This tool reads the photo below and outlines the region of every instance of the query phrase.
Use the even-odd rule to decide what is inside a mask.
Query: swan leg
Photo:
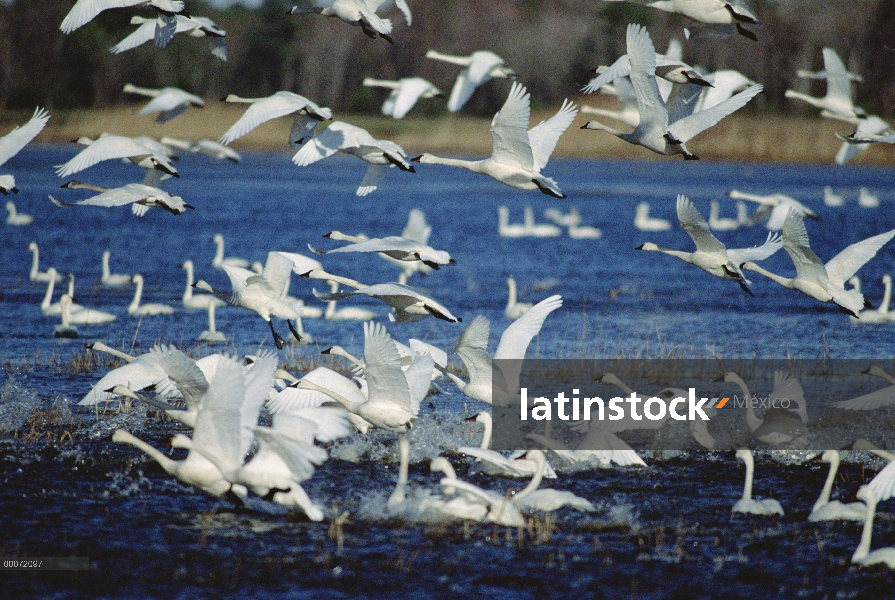
[[[297,341],[301,342],[303,340],[302,339],[299,333],[295,328],[291,321],[292,320],[286,319],[286,321],[291,332]]]
[[[735,25],[737,32],[741,35],[753,41],[758,41],[757,35],[750,30],[746,28],[739,21]]]
[[[277,348],[280,349],[284,348],[285,342],[283,339],[275,330],[272,323],[272,320],[268,320],[268,323]]]
[[[539,188],[542,193],[558,198],[562,199],[566,198],[566,195],[560,192],[560,193],[544,185],[536,179],[532,179],[532,182]]]
[[[741,288],[742,289],[748,294],[753,297],[754,297],[754,295],[745,283],[745,282],[741,280],[737,280]]]

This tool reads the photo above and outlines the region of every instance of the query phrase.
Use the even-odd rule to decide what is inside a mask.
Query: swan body
[[[682,154],[686,160],[698,158],[683,145],[693,137],[716,124],[724,117],[743,107],[749,100],[763,90],[763,86],[755,85],[712,107],[698,112],[692,112],[692,105],[683,96],[689,93],[689,86],[681,86],[673,102],[670,95],[668,106],[661,97],[655,75],[656,57],[654,46],[646,29],[633,23],[628,28],[626,38],[628,55],[631,69],[630,78],[636,94],[641,119],[633,132],[625,133],[608,127],[597,121],[589,121],[581,128],[606,131],[630,143],[640,145],[659,154],[669,155]],[[674,118],[681,111],[690,113],[674,120],[670,116],[670,108]],[[687,112],[679,107],[680,101],[690,106]]]
[[[56,174],[60,177],[67,177],[72,174],[88,168],[102,161],[118,159],[128,159],[132,162],[146,169],[154,169],[179,178],[178,172],[168,157],[158,153],[129,137],[105,134],[94,140],[87,138],[80,138],[77,142],[88,146],[66,163],[57,167]]]
[[[75,326],[71,324],[71,297],[64,293],[60,299],[60,307],[61,323],[54,328],[54,337],[67,338],[77,338],[79,334],[78,330]]]
[[[510,319],[517,319],[524,315],[527,311],[531,309],[533,305],[532,303],[521,303],[517,301],[517,288],[515,279],[512,277],[507,277],[508,295],[508,300],[504,312],[506,317]]]
[[[419,77],[411,77],[403,78],[397,81],[380,80],[367,77],[362,81],[363,85],[369,87],[383,87],[391,90],[390,94],[383,104],[381,110],[384,115],[397,119],[403,118],[413,107],[421,99],[437,97],[441,98],[446,97],[440,90],[428,81]]]
[[[289,143],[302,144],[320,121],[331,119],[333,115],[331,109],[320,106],[303,96],[287,91],[279,91],[271,96],[263,98],[243,98],[231,93],[224,100],[228,102],[243,103],[251,104],[243,116],[224,133],[218,141],[223,144],[228,144],[250,132],[265,122],[283,116],[294,115],[294,121]]]
[[[247,268],[250,266],[250,262],[246,259],[237,257],[224,257],[224,240],[223,235],[218,233],[213,236],[213,241],[216,246],[216,251],[212,263],[213,268],[223,269],[223,265],[228,265],[243,268]]]
[[[789,211],[783,226],[783,247],[792,260],[796,269],[796,276],[792,278],[785,278],[769,272],[752,262],[745,262],[740,268],[757,272],[787,288],[797,290],[822,302],[835,303],[854,317],[865,307],[865,301],[861,293],[855,290],[844,290],[844,284],[851,277],[887,243],[895,236],[895,229],[851,245],[846,248],[824,265],[810,248],[809,241],[802,217],[794,211]]]
[[[527,237],[527,231],[524,224],[509,224],[509,208],[505,206],[500,206],[498,209],[498,232],[501,237],[516,238]]]
[[[852,99],[851,84],[848,72],[841,59],[832,48],[824,48],[822,52],[826,74],[827,91],[823,98],[816,98],[793,90],[787,89],[784,94],[786,98],[797,99],[828,112],[848,118],[861,118],[866,117],[866,113],[861,108],[854,106]]]
[[[695,104],[694,113],[711,108],[727,100],[738,93],[758,83],[735,70],[719,70],[704,77],[711,83],[711,87],[704,87],[702,93]]]
[[[204,107],[205,103],[203,99],[179,88],[169,87],[158,89],[141,88],[130,84],[125,84],[123,91],[127,93],[133,93],[153,98],[137,114],[143,114],[158,113],[157,122],[164,123],[182,114],[191,106]]]
[[[458,447],[456,452],[476,458],[475,466],[480,466],[482,471],[488,474],[509,477],[531,477],[539,468],[536,461],[524,457],[524,451],[514,452],[509,458],[500,453],[490,449],[493,427],[491,412],[481,411],[472,419],[476,422],[482,424],[484,428],[482,440],[479,447]],[[543,477],[556,478],[556,474],[550,465],[546,463]]]
[[[132,278],[130,275],[122,274],[112,274],[110,270],[110,258],[111,254],[109,250],[105,250],[102,255],[101,263],[102,267],[101,283],[107,286],[114,287],[126,285],[132,283]]]
[[[468,373],[469,381],[465,382],[453,373],[445,373],[466,396],[487,404],[503,404],[505,399],[493,398],[492,387],[492,356],[487,351],[490,332],[490,321],[480,314],[469,323],[458,340],[455,351],[460,357]],[[539,332],[547,316],[562,305],[562,296],[554,295],[538,303],[510,325],[503,333],[497,348],[493,355],[493,359],[523,360],[530,342]],[[513,364],[507,361],[502,366],[507,393],[512,397],[518,387],[519,372],[509,372]]]
[[[880,203],[878,196],[872,193],[868,188],[861,186],[859,190],[858,204],[863,207],[868,208],[875,208],[879,207]]]
[[[169,37],[173,40],[174,35],[183,33],[195,38],[206,37],[213,40],[212,47],[212,54],[223,61],[227,61],[227,48],[225,40],[226,32],[213,21],[206,17],[178,15],[174,16],[176,20],[172,30],[163,36],[161,46],[166,45]],[[158,20],[136,16],[131,18],[130,24],[139,26],[110,50],[113,53],[118,54],[137,47],[153,40],[157,40]]]
[[[224,306],[226,303],[220,299],[210,294],[194,294],[193,288],[194,278],[194,266],[192,260],[187,260],[180,267],[186,271],[186,284],[182,300],[183,306],[188,309],[206,309],[213,304],[216,307]],[[210,320],[214,319],[210,315]]]
[[[891,547],[870,551],[873,524],[878,500],[877,495],[870,484],[860,487],[857,493],[857,498],[864,501],[867,511],[860,542],[853,554],[851,561],[862,566],[869,566],[879,564],[885,564],[891,569],[895,569],[895,548]]]
[[[315,12],[322,15],[339,19],[349,24],[361,27],[365,35],[371,38],[379,37],[391,44],[394,43],[389,35],[392,30],[392,24],[390,20],[379,17],[376,13],[383,4],[385,0],[314,0],[315,7],[293,7],[289,14],[296,14],[302,12]],[[405,14],[410,13],[408,8]]]
[[[736,452],[737,459],[742,460],[746,467],[746,476],[743,497],[732,507],[732,512],[757,515],[763,516],[784,515],[783,508],[777,500],[771,499],[756,500],[752,498],[752,487],[754,472],[754,459],[751,450],[745,449],[741,449]]]
[[[6,209],[8,212],[8,216],[5,221],[7,225],[18,226],[24,226],[31,225],[34,220],[34,216],[18,212],[15,205],[12,201],[7,201],[5,205]]]
[[[824,486],[818,499],[814,505],[808,519],[812,522],[831,520],[844,520],[865,521],[867,514],[867,507],[860,502],[844,504],[838,501],[829,501],[830,495],[840,460],[839,452],[835,450],[826,450],[822,456],[822,461],[830,464],[830,469]]]
[[[114,395],[107,391],[120,385],[125,386],[133,391],[140,391],[147,388],[154,388],[158,396],[166,396],[176,392],[176,388],[154,354],[149,352],[135,357],[109,347],[100,342],[88,344],[88,348],[96,352],[105,352],[125,361],[124,365],[106,373],[77,404],[81,406],[92,406],[111,399]]]
[[[371,238],[354,242],[348,245],[330,250],[320,250],[308,245],[309,249],[313,252],[319,254],[350,253],[358,252],[362,253],[375,252],[396,260],[410,262],[421,261],[427,266],[436,270],[441,266],[456,264],[455,260],[451,258],[448,252],[435,249],[428,245],[398,236],[389,236],[384,238]],[[332,237],[335,232],[331,232],[323,237],[335,239],[341,236]]]
[[[667,231],[671,229],[671,222],[665,219],[650,217],[649,213],[650,209],[650,204],[646,202],[642,202],[637,205],[635,213],[634,225],[638,230],[652,232],[663,231]]]
[[[857,317],[852,317],[852,322],[857,323],[880,324],[888,323],[893,321],[893,316],[889,311],[889,306],[891,301],[892,289],[892,280],[890,275],[884,275],[882,279],[884,286],[884,295],[882,301],[877,309],[865,309],[858,312]],[[860,292],[860,281],[856,275],[848,280],[848,283],[852,284],[853,288]]]
[[[376,190],[383,180],[387,169],[396,166],[404,171],[415,172],[415,168],[406,160],[406,154],[400,146],[388,140],[377,140],[367,131],[359,127],[340,121],[333,121],[330,125],[304,144],[292,159],[296,165],[301,167],[309,165],[340,152],[355,156],[369,163],[366,174],[356,192],[357,196],[365,196]]]
[[[86,189],[101,192],[97,195],[74,203],[60,201],[49,195],[50,200],[58,206],[68,207],[81,205],[86,206],[115,207],[130,204],[132,212],[137,216],[144,216],[150,207],[158,207],[177,215],[195,207],[184,202],[181,197],[172,195],[157,187],[142,184],[129,184],[116,188],[107,188],[72,180],[61,186],[67,189]]]
[[[855,128],[852,134],[846,137],[836,133],[837,137],[843,142],[836,154],[835,160],[837,164],[843,165],[862,152],[868,149],[873,142],[890,143],[895,143],[895,137],[891,125],[876,115],[869,115],[863,118],[855,119],[844,119],[855,124]]]
[[[121,8],[139,6],[150,6],[164,14],[172,14],[181,12],[185,4],[180,0],[77,0],[62,22],[60,28],[63,33],[68,34],[93,20],[100,12],[112,8]]]
[[[424,509],[427,513],[435,515],[439,520],[444,519],[450,520],[456,519],[480,522],[484,521],[489,512],[487,504],[480,502],[477,497],[459,493],[455,488],[442,486],[446,496],[430,500],[425,504]],[[433,473],[440,472],[444,474],[447,479],[457,480],[456,472],[446,458],[439,456],[432,460],[430,464],[430,469]]]
[[[447,62],[463,67],[457,78],[451,92],[448,103],[448,111],[457,112],[462,108],[472,95],[476,88],[482,85],[492,78],[516,78],[516,73],[506,65],[504,59],[490,51],[477,51],[469,56],[456,56],[444,54],[430,49],[426,54],[426,58]]]
[[[761,207],[751,216],[751,221],[755,222],[769,213],[767,228],[773,231],[781,230],[789,210],[794,211],[803,216],[816,220],[821,219],[813,210],[789,196],[782,194],[761,195],[743,192],[738,190],[733,190],[727,194],[730,198],[758,203]]]
[[[213,303],[208,303],[207,307],[208,313],[208,329],[201,332],[197,340],[212,343],[223,343],[227,341],[226,335],[223,332],[217,331],[215,321],[215,311],[216,305]]]
[[[514,82],[508,97],[500,111],[493,118],[490,129],[492,140],[492,156],[483,160],[473,161],[439,157],[429,154],[424,154],[411,160],[425,164],[438,164],[464,168],[473,172],[487,175],[504,184],[519,190],[539,190],[544,193],[559,198],[565,197],[554,180],[541,175],[541,170],[546,166],[560,136],[570,126],[578,111],[574,103],[566,100],[556,115],[529,130],[530,106],[530,95],[522,84]]]
[[[0,165],[4,164],[13,157],[42,131],[51,116],[45,109],[38,107],[27,123],[14,129],[8,134],[0,139]],[[10,192],[18,193],[13,175],[1,175],[0,180],[0,193],[6,195]],[[22,215],[18,222],[10,222],[15,220],[14,204],[6,224],[13,225],[29,225],[30,221],[26,222],[28,215]],[[7,203],[7,211],[9,208],[11,203]]]
[[[52,279],[58,282],[62,282],[62,276],[53,269],[52,275],[49,270],[45,271],[39,271],[39,248],[36,242],[30,242],[28,248],[32,253],[32,263],[29,275],[29,280],[35,282],[45,282]]]
[[[808,421],[803,389],[797,378],[777,370],[774,374],[774,386],[768,397],[773,398],[785,398],[797,405],[797,409],[788,409],[773,407],[766,410],[762,418],[756,417],[753,402],[748,401],[746,407],[746,423],[753,437],[767,444],[776,445],[789,442],[803,434]],[[752,399],[748,388],[743,380],[735,372],[727,372],[722,381],[738,384],[745,398]]]
[[[827,185],[824,189],[824,202],[826,206],[836,207],[845,205],[845,201],[842,195],[834,192],[831,186]]]
[[[128,308],[128,313],[133,316],[144,316],[167,315],[174,313],[174,309],[167,305],[156,303],[140,304],[144,283],[143,277],[139,274],[135,274],[132,279],[136,287],[134,296]]]
[[[713,25],[723,25],[758,24],[758,19],[754,12],[741,0],[624,0],[637,4],[643,5],[666,12],[679,14],[700,22]],[[754,34],[745,30],[740,30],[741,35],[754,38]],[[603,0],[607,1],[624,1],[622,0]]]

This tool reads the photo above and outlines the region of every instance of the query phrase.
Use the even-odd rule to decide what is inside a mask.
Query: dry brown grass
[[[696,154],[707,159],[751,162],[831,164],[840,143],[833,133],[847,134],[852,129],[850,125],[816,117],[734,114],[687,145]],[[98,110],[56,111],[38,141],[64,144],[83,135],[94,136],[104,132],[126,135],[168,136],[195,139],[217,139],[245,110],[245,106],[210,102],[204,109],[192,109],[185,115],[166,124],[158,124],[148,115],[137,115],[138,105]],[[491,151],[489,120],[455,115],[434,118],[412,117],[398,121],[375,116],[339,115],[339,118],[368,129],[375,136],[395,141],[412,154],[424,152],[449,154],[486,155]],[[580,130],[590,115],[580,115],[560,140],[555,155],[566,157],[670,160],[642,148],[630,145],[604,132]],[[257,150],[289,152],[285,140],[291,123],[286,119],[278,119],[263,125],[233,144],[237,150]],[[854,164],[885,166],[895,164],[895,146],[875,143],[870,149],[853,160]],[[617,109],[617,103],[611,98],[587,96],[577,100],[595,106]],[[551,116],[553,111],[537,111],[531,121],[536,123]]]

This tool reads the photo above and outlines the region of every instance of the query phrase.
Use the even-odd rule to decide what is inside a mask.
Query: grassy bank
[[[834,157],[841,143],[834,133],[849,134],[851,125],[817,117],[733,114],[688,144],[691,151],[706,159],[752,162],[833,164]],[[246,106],[211,102],[204,109],[193,109],[166,124],[156,124],[151,115],[137,115],[139,105],[97,110],[73,111],[55,111],[45,130],[37,139],[38,143],[64,143],[83,135],[94,136],[102,132],[130,135],[168,136],[195,139],[216,139],[242,115]],[[366,128],[375,136],[397,142],[411,155],[425,152],[479,156],[490,153],[489,120],[455,115],[407,118],[399,121],[386,118],[356,115],[337,115],[338,118]],[[589,115],[580,115],[561,139],[556,150],[556,156],[591,158],[626,158],[672,160],[619,140],[604,132],[580,130]],[[231,145],[238,150],[288,151],[285,141],[290,125],[289,119],[278,119],[263,125]],[[895,147],[888,144],[875,144],[851,162],[856,165],[895,166]],[[617,108],[612,99],[591,96],[583,99],[590,105]],[[4,123],[22,123],[26,114],[5,114]],[[550,111],[535,113],[531,123],[536,123],[553,115]],[[625,126],[606,120],[607,124],[627,130]]]

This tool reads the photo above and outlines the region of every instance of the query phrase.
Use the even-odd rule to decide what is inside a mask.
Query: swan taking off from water
[[[356,156],[370,164],[361,183],[356,192],[357,196],[365,196],[376,190],[383,180],[388,168],[396,166],[405,171],[415,172],[415,168],[406,160],[406,154],[400,146],[388,140],[376,140],[367,130],[339,121],[335,121],[310,140],[294,155],[292,160],[296,165],[301,167],[309,165],[340,152]]]
[[[822,52],[826,74],[826,82],[827,88],[826,95],[822,98],[818,98],[787,89],[784,97],[801,100],[831,113],[833,117],[839,116],[848,119],[855,118],[859,119],[867,116],[864,110],[855,106],[852,101],[851,81],[848,72],[840,58],[832,48],[824,48]]]
[[[131,278],[136,287],[133,299],[128,308],[128,313],[133,316],[141,316],[169,315],[175,313],[174,308],[167,305],[156,303],[140,304],[144,283],[143,278],[141,274],[136,274]]]
[[[160,17],[164,23],[159,23],[159,29],[173,28],[175,24],[171,18],[176,13],[180,13],[184,7],[183,0],[78,0],[61,23],[60,28],[63,33],[68,34],[93,20],[100,12],[112,8],[121,8],[137,6],[148,6],[156,9],[164,17]],[[168,34],[157,32],[156,36],[167,36]],[[174,35],[172,30],[169,35]]]
[[[167,396],[176,391],[166,372],[162,367],[157,358],[152,352],[145,353],[135,357],[109,347],[99,341],[92,344],[88,344],[87,348],[96,352],[105,352],[125,361],[124,365],[106,373],[79,402],[79,406],[92,406],[111,399],[114,395],[107,391],[120,385],[125,386],[134,391],[140,391],[147,388],[153,388],[159,396]]]
[[[746,403],[746,423],[753,437],[765,443],[775,445],[790,442],[795,438],[804,434],[808,419],[803,389],[798,379],[781,371],[774,371],[774,387],[768,396],[773,399],[786,399],[797,407],[788,409],[777,407],[768,408],[760,419],[755,412],[754,397],[750,395],[748,387],[739,375],[734,372],[727,372],[719,381],[738,384],[745,398],[752,399]]]
[[[666,155],[683,154],[685,159],[698,159],[683,145],[689,140],[717,123],[724,117],[743,107],[750,99],[762,91],[763,85],[752,86],[727,100],[700,112],[692,112],[692,103],[682,96],[687,95],[689,86],[676,88],[678,92],[673,100],[669,97],[668,106],[661,97],[655,75],[656,57],[654,46],[646,29],[636,24],[630,24],[627,30],[626,40],[628,55],[631,67],[630,79],[637,96],[640,122],[632,133],[625,133],[608,127],[597,121],[590,121],[581,128],[606,131],[630,143],[640,145],[657,153]],[[687,115],[671,121],[669,114],[672,107],[674,116],[681,112]],[[679,103],[690,107],[681,109]]]
[[[877,564],[885,564],[890,568],[895,569],[895,548],[891,547],[878,549],[870,552],[873,525],[877,502],[879,498],[871,485],[864,485],[857,491],[857,498],[865,502],[867,513],[860,542],[853,554],[851,561],[864,566],[869,566]]]
[[[32,252],[32,263],[29,275],[29,280],[33,282],[46,282],[51,280],[51,279],[58,283],[62,281],[62,276],[54,269],[41,272],[39,269],[39,248],[36,242],[30,242],[27,249]]]
[[[778,231],[782,229],[785,220],[790,210],[814,220],[820,220],[819,216],[812,210],[792,197],[782,194],[761,195],[743,192],[738,190],[731,190],[728,195],[731,199],[746,200],[761,205],[750,218],[751,222],[755,223],[765,218],[768,218],[766,228],[772,231]]]
[[[134,215],[141,217],[152,207],[159,207],[175,215],[181,214],[188,209],[195,209],[192,205],[185,203],[181,197],[172,195],[158,187],[142,184],[129,184],[116,188],[107,188],[72,180],[60,187],[68,189],[86,189],[101,192],[97,195],[77,202],[63,202],[50,195],[49,199],[56,205],[65,207],[80,206],[118,207],[130,204]]]
[[[488,159],[473,161],[438,157],[430,154],[424,154],[411,160],[425,164],[439,164],[464,168],[477,173],[485,174],[506,185],[521,190],[539,190],[546,194],[559,198],[566,198],[554,180],[541,175],[541,170],[545,168],[560,136],[570,126],[578,111],[574,103],[566,100],[557,114],[529,130],[530,108],[530,95],[523,85],[515,81],[503,106],[493,119],[490,128],[492,139],[492,154]]]
[[[490,51],[477,51],[469,56],[456,56],[444,54],[430,49],[426,54],[426,58],[447,62],[463,67],[453,87],[448,103],[448,111],[457,112],[464,106],[474,92],[476,88],[493,78],[516,78],[516,72],[506,65],[504,59]]]
[[[441,98],[446,97],[440,90],[428,81],[419,77],[411,77],[403,78],[397,81],[381,80],[367,77],[362,82],[365,87],[383,87],[391,90],[390,94],[383,104],[381,110],[384,115],[397,119],[403,118],[413,107],[421,99],[437,97]]]
[[[638,230],[651,232],[666,231],[670,230],[672,226],[671,222],[665,219],[663,219],[649,216],[650,206],[648,202],[642,202],[637,205],[635,212],[634,225]]]
[[[212,40],[212,54],[223,61],[227,60],[226,32],[209,18],[196,16],[186,16],[178,13],[175,17],[176,21],[173,32],[169,33],[170,39],[180,33],[185,33],[194,38],[208,37]],[[123,39],[115,46],[110,49],[112,53],[118,54],[137,47],[151,40],[156,40],[157,20],[136,16],[129,21],[133,25],[138,25],[137,29]],[[163,46],[168,44],[164,36],[159,45]]]
[[[785,220],[782,231],[783,247],[792,260],[796,270],[796,276],[792,278],[785,278],[770,272],[752,262],[746,262],[739,268],[757,272],[789,289],[794,289],[820,301],[839,305],[846,312],[855,317],[864,308],[872,308],[857,290],[844,290],[844,284],[887,243],[895,236],[895,229],[851,245],[846,248],[825,264],[814,254],[809,245],[809,240],[802,216],[791,210]]]
[[[35,218],[31,215],[17,212],[15,204],[11,201],[7,201],[5,205],[8,212],[8,216],[5,221],[7,225],[16,226],[24,226],[31,225]]]
[[[24,125],[16,128],[8,134],[0,139],[0,165],[4,164],[15,155],[37,135],[43,130],[50,117],[47,111],[38,107],[29,121]],[[0,193],[5,195],[10,192],[18,193],[13,175],[0,175]],[[31,223],[20,222],[16,223],[10,222],[14,215],[14,206],[6,224],[15,225],[26,225]],[[7,210],[9,210],[10,203],[7,203]]]
[[[279,91],[271,96],[263,98],[244,98],[231,93],[225,98],[226,102],[251,104],[243,116],[224,133],[219,140],[223,144],[228,144],[245,135],[267,121],[284,116],[294,115],[292,128],[289,139],[290,146],[296,149],[311,136],[318,123],[332,118],[332,112],[329,108],[321,107],[303,96],[287,91]]]
[[[851,503],[845,504],[838,501],[828,501],[840,462],[839,450],[826,450],[822,456],[822,461],[830,464],[829,472],[820,496],[814,505],[808,519],[812,522],[831,520],[848,520],[861,521],[865,520],[867,513],[867,507],[860,503]]]
[[[137,94],[153,98],[137,114],[145,114],[158,112],[157,122],[164,123],[182,114],[191,106],[204,107],[205,103],[203,99],[179,88],[169,87],[158,89],[141,88],[128,83],[123,87],[123,92]]]
[[[508,299],[504,313],[507,318],[512,319],[518,319],[531,309],[533,305],[532,303],[523,302],[521,303],[517,301],[517,285],[515,279],[511,276],[507,278],[508,294]]]
[[[754,472],[754,458],[751,450],[747,449],[741,449],[736,452],[736,458],[744,462],[746,469],[746,475],[743,496],[732,508],[732,512],[768,516],[776,515],[783,516],[784,512],[782,507],[778,501],[774,499],[770,499],[756,500],[752,499],[752,488]]]
[[[380,37],[392,45],[394,42],[389,35],[392,30],[392,24],[390,20],[379,17],[376,13],[386,0],[313,0],[314,6],[293,6],[289,14],[296,14],[304,12],[313,12],[326,16],[340,19],[349,24],[361,27],[365,35],[373,39]],[[409,7],[405,14],[409,14]]]
[[[492,356],[487,351],[490,332],[490,321],[480,314],[472,320],[460,336],[455,349],[467,370],[469,382],[465,382],[457,376],[449,372],[445,373],[467,397],[492,405],[495,400],[492,395]],[[494,360],[507,359],[517,362],[504,362],[501,367],[507,394],[515,394],[518,387],[520,361],[524,359],[528,347],[534,336],[538,335],[547,316],[562,305],[562,296],[554,295],[538,303],[510,325],[502,334],[497,348],[493,356]],[[502,403],[503,399],[497,398],[498,404]],[[515,368],[516,372],[509,372]]]
[[[500,453],[490,449],[490,444],[492,437],[493,425],[491,413],[483,410],[474,417],[466,420],[481,423],[484,429],[481,443],[479,447],[458,447],[456,452],[476,458],[475,467],[481,466],[481,470],[488,474],[509,477],[530,477],[537,471],[538,465],[536,461],[524,457],[525,451],[516,451],[509,458]],[[547,462],[545,466],[544,476],[548,478],[557,478],[556,473]]]
[[[691,238],[696,246],[696,252],[685,252],[663,248],[653,243],[644,243],[636,249],[661,252],[680,259],[701,269],[719,278],[736,280],[744,291],[753,295],[747,286],[750,282],[746,280],[738,265],[748,261],[758,261],[768,258],[781,248],[782,244],[779,236],[770,233],[764,245],[742,249],[727,249],[723,243],[713,236],[706,221],[689,198],[683,195],[677,195],[677,215],[682,227]]]
[[[66,163],[56,167],[56,174],[60,177],[67,177],[72,174],[88,168],[102,161],[126,158],[145,169],[154,169],[179,178],[177,170],[166,156],[160,154],[130,137],[104,134],[95,140],[87,138],[80,138],[77,142],[88,146]]]
[[[410,262],[421,261],[427,266],[438,271],[440,266],[457,264],[447,251],[436,250],[430,246],[399,236],[390,236],[383,238],[374,238],[364,239],[353,236],[347,236],[341,232],[333,231],[323,236],[324,238],[353,241],[351,244],[330,250],[319,250],[308,244],[308,249],[317,254],[352,253],[357,252],[362,253],[375,252],[396,260]]]
[[[697,21],[711,25],[734,25],[739,34],[753,40],[757,40],[756,34],[744,27],[744,24],[759,24],[757,16],[746,4],[743,0],[603,0],[612,2],[621,1],[626,1],[651,7],[666,12],[680,14]]]

